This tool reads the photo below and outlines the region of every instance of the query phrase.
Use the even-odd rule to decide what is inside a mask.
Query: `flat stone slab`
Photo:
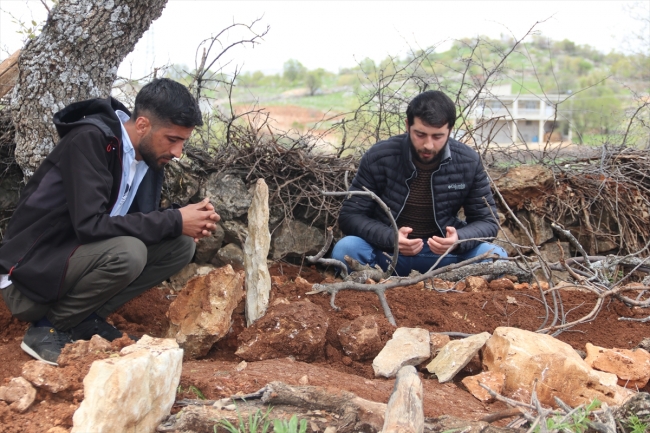
[[[401,368],[408,365],[417,366],[429,357],[431,352],[429,331],[419,328],[398,328],[394,333],[391,339],[373,361],[372,365],[376,376],[390,377],[394,377]]]
[[[436,374],[440,384],[449,381],[461,370],[466,366],[484,345],[491,336],[487,331],[486,332],[462,339],[451,341],[443,347],[439,354],[434,359],[426,368],[430,372]]]

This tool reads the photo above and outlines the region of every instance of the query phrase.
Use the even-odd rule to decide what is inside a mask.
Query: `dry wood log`
[[[336,432],[365,431],[380,431],[384,421],[384,414],[386,410],[386,404],[365,400],[347,391],[337,389],[334,393],[322,387],[310,386],[292,386],[276,381],[268,384],[262,398],[263,403],[274,405],[290,405],[303,408],[322,410],[339,413],[340,417]]]
[[[398,372],[393,392],[389,400],[382,433],[422,433],[424,429],[423,386],[414,366],[404,366]]]
[[[0,98],[4,96],[12,90],[17,81],[19,69],[18,68],[18,60],[21,50],[18,50],[0,64]]]

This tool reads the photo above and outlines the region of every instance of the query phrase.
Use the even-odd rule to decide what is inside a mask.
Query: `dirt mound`
[[[324,350],[309,364],[286,357],[242,364],[242,359],[235,355],[238,335],[245,329],[243,304],[233,313],[233,326],[229,335],[215,345],[204,359],[184,363],[178,398],[197,398],[197,392],[209,399],[218,399],[236,394],[256,391],[271,381],[280,380],[290,385],[307,384],[347,390],[369,400],[387,402],[394,383],[394,379],[375,379],[371,365],[372,359],[356,361],[347,356],[342,348],[337,331],[358,317],[375,315],[380,317],[382,341],[389,339],[394,329],[382,318],[382,308],[376,295],[367,292],[341,291],[335,299],[340,311],[333,311],[327,294],[305,295],[310,289],[309,284],[295,282],[299,275],[311,283],[322,282],[324,277],[314,268],[277,264],[270,269],[275,281],[271,294],[271,304],[281,299],[294,303],[307,299],[325,313],[329,322]],[[433,332],[446,331],[468,333],[492,332],[497,326],[510,326],[534,331],[545,321],[546,313],[537,290],[500,290],[480,292],[438,292],[419,285],[393,289],[387,291],[387,298],[399,327],[421,327]],[[57,396],[40,390],[36,402],[28,412],[20,415],[9,410],[6,404],[0,401],[0,432],[43,432],[56,425],[70,426],[71,417],[82,398],[81,378],[93,359],[86,357],[63,367],[77,384],[75,389]],[[640,322],[619,321],[618,317],[645,317],[650,315],[650,309],[631,308],[614,299],[605,305],[594,320],[562,333],[556,337],[581,351],[587,342],[603,347],[634,348],[648,333],[648,325]],[[425,393],[425,413],[429,418],[445,414],[475,420],[506,408],[502,403],[483,404],[464,390],[460,381],[468,372],[459,375],[453,382],[441,384],[425,371],[421,371]],[[160,289],[153,289],[128,303],[109,318],[123,331],[139,336],[145,333],[157,337],[163,337],[169,324],[165,315],[174,293]],[[27,324],[12,318],[4,304],[0,302],[0,378],[4,384],[21,373],[22,365],[32,359],[19,348]],[[592,308],[596,300],[594,295],[577,291],[562,291],[561,297],[567,322],[581,317]]]

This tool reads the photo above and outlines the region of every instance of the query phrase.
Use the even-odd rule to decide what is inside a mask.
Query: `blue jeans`
[[[332,252],[332,257],[346,264],[343,256],[347,255],[363,264],[368,264],[371,266],[378,264],[382,269],[386,270],[391,261],[392,253],[387,256],[383,250],[375,248],[360,237],[352,236],[346,236],[336,243]],[[399,255],[396,267],[395,274],[401,276],[407,276],[412,270],[416,270],[423,274],[427,272],[438,259],[441,256],[432,252],[424,240],[424,246],[421,252],[414,256],[409,256]],[[472,249],[462,254],[449,254],[442,259],[437,267],[442,267],[451,264],[460,262],[482,254],[492,249],[494,254],[504,257],[508,256],[504,249],[496,245],[482,242]]]

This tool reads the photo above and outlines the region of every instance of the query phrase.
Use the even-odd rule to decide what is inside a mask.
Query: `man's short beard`
[[[431,159],[427,161],[422,160],[417,150],[413,144],[414,143],[411,143],[411,147],[412,153],[415,157],[420,163],[426,164],[430,163],[435,160],[438,155],[439,152],[435,151],[436,150],[432,151],[433,155]]]
[[[165,164],[159,164],[158,159],[165,155],[156,155],[152,147],[152,142],[151,137],[149,134],[143,137],[139,145],[139,152],[142,159],[147,165],[151,169],[157,172],[163,170]],[[168,157],[173,159],[173,154]]]

